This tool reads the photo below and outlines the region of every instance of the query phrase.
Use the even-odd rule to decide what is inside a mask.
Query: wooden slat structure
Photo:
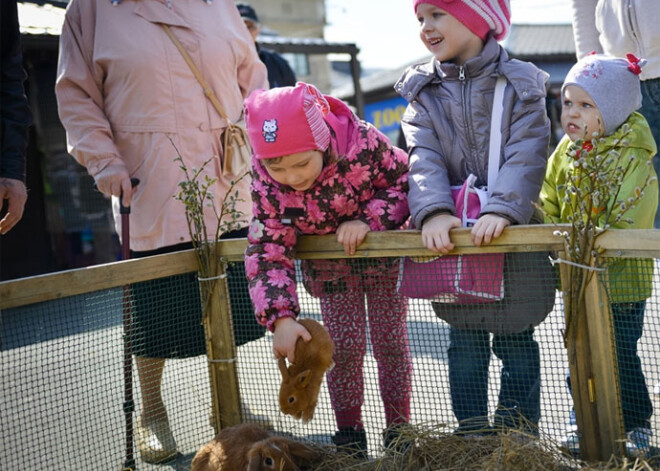
[[[193,249],[175,253],[87,267],[4,282],[0,282],[0,309],[4,309],[51,300],[158,278],[196,271],[198,266]],[[546,250],[560,250],[564,247],[561,238],[554,234],[556,228],[552,226],[519,226],[506,229],[503,235],[486,248],[476,248],[472,245],[469,229],[456,229],[451,232],[456,246],[452,253],[459,254],[485,252],[518,252]],[[409,256],[437,256],[422,245],[419,231],[398,231],[394,232],[371,232],[352,258],[360,258]],[[297,245],[296,256],[301,259],[324,259],[349,258],[344,252],[335,235],[319,236],[301,236]],[[220,241],[220,254],[228,261],[242,261],[247,244],[246,238]],[[646,245],[651,251],[651,240],[647,237]],[[630,239],[623,236],[622,242]],[[660,254],[660,240],[657,249]],[[610,239],[613,243],[619,239]]]
[[[176,253],[111,263],[8,281],[0,282],[0,310],[120,286],[128,284],[197,270],[197,263],[192,249]],[[451,253],[506,252],[515,251],[519,252],[544,250],[559,251],[563,250],[563,239],[554,233],[559,230],[568,230],[568,226],[537,225],[510,227],[486,248],[476,248],[472,245],[469,229],[454,229],[451,234],[456,246]],[[605,257],[660,257],[660,230],[612,230],[600,236],[598,242]],[[423,246],[418,231],[398,231],[390,232],[370,233],[352,258],[363,258],[397,256],[435,256]],[[311,259],[348,258],[334,235],[300,237],[297,248],[297,259]],[[222,256],[229,261],[242,261],[247,244],[246,239],[220,241]]]
[[[567,345],[574,401],[579,428],[582,434],[580,447],[584,459],[605,461],[612,455],[622,455],[624,433],[618,387],[618,374],[610,309],[605,288],[597,276],[593,276],[587,288],[583,307],[579,308],[576,337]],[[193,249],[176,253],[119,262],[4,282],[0,282],[0,309],[8,309],[126,285],[157,278],[197,271],[198,265]],[[218,429],[240,422],[240,401],[234,361],[235,355],[226,282],[215,283],[211,304],[207,343],[215,414],[214,425]],[[570,230],[569,226],[517,226],[506,228],[502,236],[486,247],[477,248],[472,245],[469,228],[452,230],[452,238],[456,245],[452,253],[553,251],[563,258],[564,242],[560,232]],[[597,243],[604,257],[660,258],[660,230],[611,230],[598,236]],[[435,256],[422,245],[419,231],[371,232],[353,258],[417,256]],[[348,258],[334,235],[300,237],[297,247],[297,258],[304,259]],[[247,239],[220,241],[220,256],[227,261],[241,262],[247,245]],[[562,289],[566,291],[571,282],[565,265],[560,263]]]

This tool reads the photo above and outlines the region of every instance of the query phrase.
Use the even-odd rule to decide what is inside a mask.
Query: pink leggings
[[[370,338],[374,356],[377,362],[380,394],[384,404],[387,426],[396,423],[410,421],[410,400],[412,388],[412,361],[410,352],[406,320],[407,314],[407,301],[396,292],[396,270],[386,274],[372,275],[350,275],[342,279],[346,285],[346,291],[323,295],[320,299],[323,321],[333,340],[335,366],[327,375],[329,392],[338,428],[353,427],[362,428],[361,409],[364,399],[364,385],[363,362],[366,351],[366,323],[368,315]],[[368,308],[365,313],[365,294]]]

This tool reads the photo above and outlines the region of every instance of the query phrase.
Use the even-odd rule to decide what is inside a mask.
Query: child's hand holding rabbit
[[[285,357],[279,357],[278,364],[282,377],[279,396],[280,408],[282,412],[304,421],[309,421],[313,416],[324,373],[334,365],[332,358],[334,346],[329,334],[321,324],[312,319],[301,319],[296,322],[310,334],[311,339],[307,342],[303,340],[298,340],[295,346],[295,361],[290,363],[287,368]]]
[[[274,354],[277,359],[286,358],[293,364],[296,360],[296,343],[300,337],[305,343],[311,340],[312,336],[308,330],[300,323],[291,317],[284,317],[279,319],[275,322],[275,326],[273,342],[273,350]]]

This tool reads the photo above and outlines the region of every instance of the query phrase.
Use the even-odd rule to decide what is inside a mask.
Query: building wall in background
[[[247,3],[254,8],[263,26],[262,34],[275,34],[286,37],[303,38],[324,38],[324,27],[326,23],[325,6],[325,0],[249,0],[242,3]],[[298,80],[314,84],[325,93],[330,93],[331,87],[331,72],[328,58],[324,55],[308,55],[309,75],[297,73]]]

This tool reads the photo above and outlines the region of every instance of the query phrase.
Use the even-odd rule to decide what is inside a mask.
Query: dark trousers
[[[624,423],[626,432],[639,427],[650,428],[650,418],[653,412],[653,407],[649,395],[640,359],[637,352],[637,344],[642,335],[644,319],[645,301],[628,303],[615,303],[611,305],[614,327],[621,399]],[[569,425],[576,425],[574,409],[569,420]],[[570,373],[566,378],[570,388]]]
[[[533,337],[534,329],[532,328],[520,333],[493,335],[492,344],[492,351],[502,361],[501,378],[498,407],[495,413],[495,426],[516,427],[528,425],[534,430],[540,418],[540,364],[539,347]],[[452,327],[450,331],[450,346],[448,350],[448,362],[452,404],[455,415],[459,422],[459,430],[479,430],[488,426],[488,381],[491,352],[490,332],[481,330],[460,330]]]
[[[660,78],[645,80],[641,82],[642,96],[643,97],[642,106],[638,111],[647,119],[657,145],[660,147]],[[655,171],[660,176],[660,156],[656,154],[653,160]],[[660,210],[655,215],[655,228],[660,228]]]

